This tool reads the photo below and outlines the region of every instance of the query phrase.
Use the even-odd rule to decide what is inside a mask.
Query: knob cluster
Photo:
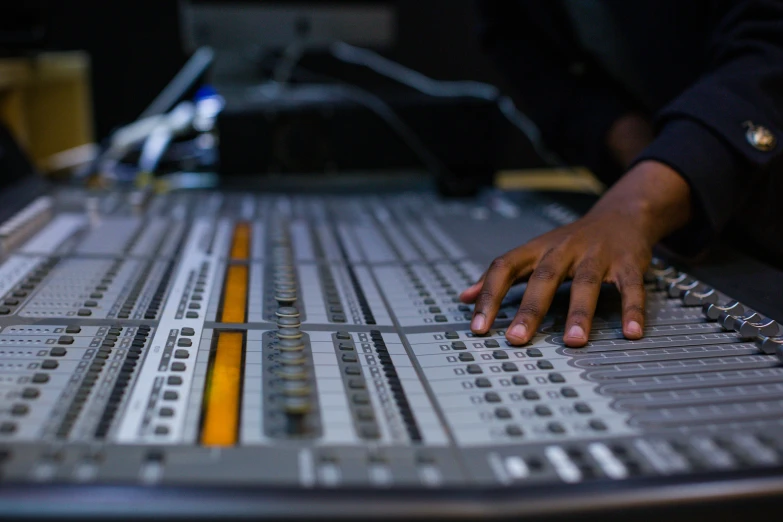
[[[678,271],[661,259],[654,259],[644,280],[649,283],[654,283],[658,290],[666,291],[670,298],[680,298],[684,306],[701,306],[704,314],[709,321],[717,321],[725,330],[737,332],[741,338],[755,341],[764,354],[775,354],[783,361],[783,327],[775,321],[765,317],[735,300],[731,300],[689,275]]]

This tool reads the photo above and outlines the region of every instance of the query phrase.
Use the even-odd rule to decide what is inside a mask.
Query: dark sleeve
[[[612,124],[621,116],[630,112],[643,112],[622,87],[598,66],[577,44],[566,15],[559,7],[559,3],[551,0],[481,0],[477,2],[480,23],[479,34],[482,47],[500,69],[518,95],[523,109],[539,127],[546,144],[571,164],[583,164],[601,176],[605,183],[611,183],[622,173],[612,159],[606,146],[606,136]]]
[[[692,253],[709,242],[747,201],[753,189],[764,181],[765,176],[781,175],[781,161],[783,129],[783,0],[745,0],[730,8],[715,30],[710,50],[710,66],[700,80],[683,93],[657,115],[658,137],[635,161],[656,160],[668,165],[681,174],[691,186],[694,197],[695,219],[680,236],[699,237],[698,243],[691,242],[690,249],[675,239],[674,246]],[[771,150],[759,150],[746,137],[747,125],[764,126],[778,142]]]

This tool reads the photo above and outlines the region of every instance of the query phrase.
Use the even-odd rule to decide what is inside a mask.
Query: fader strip
[[[477,278],[492,256],[573,218],[567,210],[527,195],[512,200],[497,192],[477,200],[444,201],[423,193],[376,196],[299,196],[177,192],[154,197],[143,214],[115,199],[99,206],[104,214],[86,217],[64,199],[52,198],[52,217],[0,265],[0,438],[2,481],[226,485],[239,483],[315,487],[519,487],[734,470],[762,469],[783,464],[783,443],[773,435],[783,427],[783,368],[780,364],[783,331],[777,321],[659,260],[647,275],[647,320],[643,340],[623,339],[617,296],[607,292],[601,300],[587,347],[565,348],[562,338],[568,295],[560,295],[535,338],[526,347],[509,346],[503,335],[518,305],[519,289],[511,293],[489,335],[477,337],[468,330],[473,307],[458,302],[458,293]]]

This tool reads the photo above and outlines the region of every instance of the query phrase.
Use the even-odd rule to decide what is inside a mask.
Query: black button
[[[74,338],[71,336],[67,335],[63,335],[58,338],[57,344],[61,344],[66,345],[70,345],[74,343]]]
[[[185,338],[180,338],[179,340],[178,338],[177,346],[184,347],[191,347],[193,343],[191,339]]]
[[[177,385],[181,385],[183,381],[181,376],[168,376],[167,380],[167,384],[176,386]]]
[[[153,432],[157,435],[167,435],[169,432],[169,428],[166,426],[157,426]]]
[[[332,314],[331,318],[333,322],[344,323],[346,322],[346,316],[343,314]]]
[[[366,405],[370,403],[370,396],[366,393],[354,393],[352,396],[352,402],[357,405]]]
[[[349,333],[341,331],[338,331],[335,336],[339,340],[349,340],[351,339],[351,335]]]
[[[77,311],[77,315],[83,317],[90,316],[92,315],[92,311],[86,308],[82,308]]]
[[[65,348],[61,347],[55,347],[50,350],[50,356],[59,357],[65,356],[67,354],[67,350]]]
[[[89,297],[93,299],[99,299],[103,298],[103,294],[99,292],[94,292],[90,294]]]
[[[172,371],[181,372],[185,371],[186,367],[185,363],[179,362],[173,362],[171,365],[171,369]]]
[[[348,385],[350,389],[364,389],[366,388],[366,384],[364,380],[359,378],[353,378],[348,380]]]
[[[562,374],[558,373],[550,373],[548,377],[550,382],[555,383],[561,383],[565,382],[565,378]]]
[[[459,334],[455,332],[445,332],[445,338],[449,340],[455,339],[459,339]]]
[[[186,350],[182,349],[178,349],[174,351],[174,358],[179,359],[187,359],[189,356],[189,352]],[[127,357],[130,358],[130,356]]]
[[[575,411],[581,414],[588,414],[593,412],[592,408],[586,403],[580,402],[576,402],[578,403],[574,403],[574,407]]]
[[[460,304],[459,306],[458,304],[458,310],[461,312],[470,312],[471,310],[470,306],[464,304]]]
[[[529,389],[528,390],[524,390],[523,395],[523,397],[527,400],[538,400],[540,399],[540,395],[535,390]]]
[[[439,314],[441,313],[441,309],[439,307],[435,306],[430,306],[432,307],[429,307],[428,311],[433,314]]]
[[[348,342],[342,342],[338,344],[338,348],[341,350],[346,351],[351,351],[355,348],[353,344]]]
[[[521,375],[514,375],[512,378],[512,384],[520,386],[524,385],[528,385],[529,383],[528,379],[525,376]]]
[[[562,434],[566,431],[563,425],[558,422],[550,422],[547,427],[550,432],[556,434]]]
[[[11,434],[15,432],[17,428],[16,424],[15,423],[6,421],[7,422],[4,422],[0,423],[0,433],[5,434]]]
[[[186,312],[186,318],[191,319],[195,319],[199,317],[198,313],[193,311],[190,311]]]
[[[512,416],[511,412],[507,408],[501,407],[495,409],[495,416],[499,419],[510,419]]]
[[[345,371],[346,375],[350,375],[354,376],[362,374],[361,369],[359,366],[347,366],[346,368],[345,366]]]
[[[536,348],[531,348],[526,350],[528,357],[541,357],[542,355],[542,351]]]
[[[191,336],[195,335],[195,331],[193,328],[189,327],[183,327],[180,332],[181,335],[186,336]]]
[[[15,291],[11,294],[15,297],[26,297],[28,293],[22,290],[18,290],[16,291]]]
[[[19,300],[14,298],[9,298],[4,301],[4,304],[10,306],[15,306],[19,304]]]
[[[492,385],[489,379],[482,377],[475,379],[475,385],[480,388],[488,388],[492,386]]]
[[[343,362],[354,363],[358,362],[358,357],[353,353],[343,353],[341,357],[341,358]]]
[[[46,370],[50,370],[57,369],[59,365],[58,361],[52,360],[44,360],[41,364],[41,368]]]
[[[518,366],[515,363],[511,362],[506,362],[501,365],[502,370],[506,372],[514,372],[519,370]]]
[[[499,347],[499,344],[497,340],[491,339],[489,339],[484,342],[485,347],[490,348],[495,348]]]
[[[431,298],[427,298],[423,300],[423,303],[426,305],[435,305],[436,303],[437,302],[433,299]],[[434,312],[432,313],[436,313],[438,312]]]
[[[492,352],[493,359],[500,360],[508,359],[509,357],[507,353],[505,351],[501,350],[496,350]]]
[[[81,327],[77,325],[71,325],[66,327],[65,332],[68,334],[77,334],[81,332]]]
[[[475,361],[475,357],[471,353],[463,352],[465,353],[460,353],[458,357],[459,361],[464,362],[470,362]]]
[[[569,387],[563,387],[561,391],[562,396],[568,398],[575,398],[579,396],[578,392],[573,388]]]
[[[87,307],[97,307],[98,305],[97,301],[91,300],[89,300],[84,302],[84,306]]]
[[[40,396],[40,393],[38,389],[34,388],[25,388],[22,392],[21,396],[25,399],[34,399]]]
[[[176,391],[165,391],[163,394],[163,400],[170,401],[176,400],[180,397]]]
[[[466,369],[467,373],[470,374],[482,374],[483,372],[482,368],[477,364],[469,364]]]
[[[30,407],[25,404],[14,404],[11,408],[11,414],[15,416],[20,416],[25,415],[29,412],[29,408]]]
[[[446,316],[444,315],[436,315],[435,314],[434,319],[436,322],[447,322],[448,320]]]
[[[515,425],[510,425],[506,426],[506,434],[512,437],[518,437],[523,435],[523,431],[522,430],[519,426]]]
[[[191,310],[200,310],[201,308],[200,304],[195,302],[190,302],[188,308]]]
[[[593,419],[589,421],[589,426],[594,430],[599,431],[603,431],[607,430],[607,426],[602,420],[598,419]]]
[[[485,401],[489,403],[494,403],[501,402],[501,397],[495,392],[486,392],[484,396]]]
[[[545,370],[549,370],[553,369],[553,366],[551,362],[546,360],[540,360],[542,361],[538,361],[537,365],[539,369]]]
[[[537,405],[534,410],[537,416],[549,416],[553,415],[551,410],[548,406],[542,405]]]
[[[451,343],[451,346],[453,350],[465,350],[466,346],[464,342],[460,341],[455,341]]]
[[[162,417],[171,417],[175,414],[173,408],[167,407],[161,407],[159,411],[159,415]]]

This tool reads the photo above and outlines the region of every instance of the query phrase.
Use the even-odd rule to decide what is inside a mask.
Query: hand
[[[652,247],[661,239],[686,223],[690,216],[690,188],[682,177],[667,166],[652,160],[639,164],[616,183],[583,218],[545,234],[495,259],[480,280],[461,294],[460,298],[463,302],[476,304],[470,329],[479,334],[485,334],[493,323],[503,298],[512,285],[528,280],[519,310],[506,332],[506,338],[514,345],[527,343],[537,331],[553,300],[556,290],[567,277],[573,280],[564,340],[567,346],[582,347],[587,342],[602,282],[614,283],[621,292],[623,332],[628,339],[639,339],[643,333],[645,298],[643,275],[651,259]]]

